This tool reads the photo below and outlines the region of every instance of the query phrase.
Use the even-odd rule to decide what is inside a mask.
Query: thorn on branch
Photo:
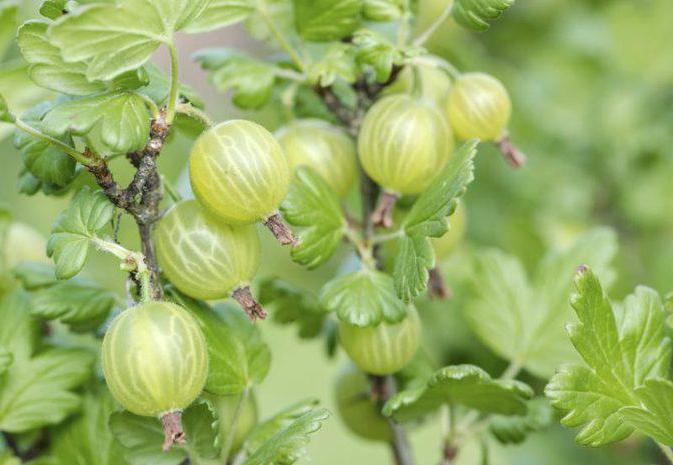
[[[393,213],[394,207],[398,198],[396,194],[386,191],[381,194],[377,207],[373,212],[371,218],[373,225],[377,226],[381,226],[387,229],[393,228]]]
[[[511,141],[509,135],[505,134],[502,138],[494,142],[494,143],[505,159],[508,164],[513,168],[517,169],[522,167],[525,163],[526,159],[525,155],[516,148]]]
[[[186,441],[186,435],[183,430],[181,422],[182,412],[180,411],[173,411],[175,412],[170,412],[161,417],[161,421],[163,426],[165,439],[163,445],[163,451],[168,452],[175,443],[184,444]]]
[[[279,213],[275,213],[267,218],[264,222],[264,225],[269,229],[279,242],[282,245],[297,245],[297,240],[293,233],[289,228]]]
[[[239,304],[247,314],[250,320],[254,323],[257,318],[264,320],[268,314],[263,307],[256,301],[251,292],[249,286],[244,286],[233,291],[232,296]]]

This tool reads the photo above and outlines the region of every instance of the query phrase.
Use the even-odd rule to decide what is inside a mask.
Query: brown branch
[[[414,460],[411,447],[404,428],[389,417],[386,418],[393,436],[390,445],[391,449],[396,465],[414,465]],[[397,391],[395,379],[391,374],[386,376],[371,376],[372,384],[372,400],[382,407]]]

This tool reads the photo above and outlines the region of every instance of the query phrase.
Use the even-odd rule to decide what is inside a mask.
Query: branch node
[[[525,164],[526,160],[525,155],[514,146],[510,139],[509,135],[505,134],[502,138],[494,142],[494,143],[503,156],[506,161],[512,168],[516,169],[520,168]]]
[[[163,426],[165,438],[163,446],[163,451],[168,452],[175,443],[185,444],[186,440],[186,435],[182,428],[181,419],[182,415],[182,411],[174,411],[166,414],[161,417],[161,421]]]
[[[253,323],[255,322],[257,318],[262,320],[266,318],[267,313],[263,307],[256,301],[251,292],[249,286],[244,286],[238,288],[233,291],[232,296],[239,304],[243,309]]]
[[[279,212],[277,212],[270,216],[264,221],[264,225],[268,228],[280,243],[282,245],[296,245],[297,241],[296,238],[283,219]]]
[[[394,207],[398,198],[396,194],[386,191],[384,191],[381,196],[377,205],[371,216],[372,223],[376,226],[381,226],[387,229],[393,228],[393,213]]]

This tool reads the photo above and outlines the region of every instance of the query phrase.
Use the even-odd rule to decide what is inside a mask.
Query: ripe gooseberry
[[[185,309],[172,303],[159,301],[152,301],[137,305],[123,312],[115,319],[105,335],[102,346],[102,366],[107,384],[114,398],[126,409],[135,415],[159,417],[164,425],[165,437],[164,450],[169,449],[174,442],[184,442],[184,434],[181,427],[181,412],[195,400],[202,390],[208,374],[208,356],[206,342],[197,322]]]
[[[238,451],[249,434],[256,425],[258,420],[258,412],[256,400],[252,393],[246,396],[241,405],[241,395],[231,395],[219,396],[207,393],[202,396],[214,407],[218,420],[218,436],[219,444],[224,447],[231,432],[231,426],[236,418],[236,424],[235,429],[231,437],[231,442],[229,452],[230,456]]]
[[[261,246],[254,225],[233,226],[220,221],[217,217],[207,214],[196,200],[185,200],[176,204],[164,215],[154,233],[158,261],[163,271],[170,281],[182,292],[196,299],[207,300],[221,299],[232,296],[238,300],[253,321],[257,317],[264,318],[266,313],[252,298],[249,287],[250,282],[257,271],[260,262]],[[246,301],[252,299],[252,305]]]
[[[392,226],[392,208],[399,194],[417,194],[426,189],[447,161],[454,148],[454,144],[451,130],[445,119],[432,103],[406,95],[390,95],[380,100],[371,107],[364,118],[358,140],[359,157],[363,168],[367,175],[384,188],[384,194],[372,218],[375,224],[381,224],[387,227]]]
[[[382,375],[392,374],[402,369],[413,356],[418,348],[421,329],[420,319],[414,306],[409,306],[407,315],[401,322],[390,324],[383,321],[376,326],[366,327],[359,327],[342,321],[339,325],[339,336],[342,345],[349,356],[359,368],[369,374]]]
[[[217,125],[204,132],[197,140],[192,149],[189,163],[191,184],[196,197],[203,206],[226,223],[237,225],[250,224],[262,220],[283,244],[293,243],[294,239],[282,220],[277,209],[287,192],[290,180],[290,168],[281,147],[272,134],[259,124],[244,120],[231,120]]]
[[[388,423],[381,413],[375,402],[371,401],[370,383],[366,375],[350,362],[341,370],[336,379],[335,394],[337,409],[341,418],[348,429],[358,436],[369,440],[389,442],[392,438],[392,432]]]
[[[344,130],[319,119],[300,119],[292,122],[278,131],[276,136],[286,155],[292,169],[300,165],[308,166],[321,175],[340,197],[344,196],[352,185],[357,173],[356,150],[355,143]]]

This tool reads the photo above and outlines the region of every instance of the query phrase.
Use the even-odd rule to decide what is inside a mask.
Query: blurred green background
[[[517,2],[486,34],[469,33],[448,22],[432,39],[428,47],[453,61],[462,71],[483,70],[500,78],[510,91],[514,105],[512,137],[530,159],[521,171],[511,171],[490,146],[479,150],[476,179],[466,198],[469,213],[467,239],[460,251],[443,266],[456,297],[444,303],[422,301],[419,306],[427,327],[434,328],[428,340],[441,362],[473,361],[497,374],[504,364],[476,343],[461,319],[461,299],[465,294],[461,276],[470,251],[483,246],[499,247],[521,258],[530,270],[548,247],[564,243],[594,225],[609,225],[619,236],[618,279],[611,292],[620,299],[637,284],[648,284],[664,294],[673,288],[673,40],[673,0],[538,0]],[[333,410],[333,378],[345,361],[342,353],[334,360],[326,359],[322,342],[298,340],[294,330],[267,322],[259,326],[274,355],[270,375],[257,392],[263,417],[304,397],[315,396]],[[522,446],[506,447],[491,444],[490,463],[518,465],[635,464],[661,462],[652,444],[636,436],[611,448],[590,451],[573,444],[572,433],[558,426],[534,435]],[[242,115],[229,105],[227,96],[216,94],[188,55],[197,49],[209,46],[238,46],[260,54],[269,53],[237,27],[215,33],[181,38],[183,80],[197,88],[207,103],[207,110],[218,120]],[[362,441],[348,432],[335,415],[309,446],[310,461],[319,465],[390,464],[387,446]],[[16,218],[47,234],[56,215],[66,204],[66,198],[18,196],[15,188],[20,161],[8,138],[1,143],[0,200],[10,206]],[[265,242],[262,276],[278,275],[299,285],[317,290],[322,282],[338,269],[340,256],[311,274],[290,263],[286,251],[276,246],[265,231],[259,231]],[[419,465],[438,463],[440,442],[438,423],[431,421],[411,432]],[[189,143],[176,137],[159,159],[167,179],[182,187]],[[112,259],[97,255],[85,271],[90,277],[121,291],[124,276]],[[441,0],[420,0],[418,29],[436,16]],[[475,444],[461,451],[459,464],[481,463],[480,446]],[[273,127],[278,124],[273,108],[261,112],[242,114]],[[5,66],[0,92],[11,86],[10,100],[22,100]],[[127,222],[122,225],[121,240],[135,247],[134,227]],[[129,175],[125,160],[115,160],[113,167]],[[545,383],[540,380],[528,380],[539,390]],[[26,15],[35,10],[34,3],[26,2]],[[157,62],[165,65],[165,56],[157,55]]]

